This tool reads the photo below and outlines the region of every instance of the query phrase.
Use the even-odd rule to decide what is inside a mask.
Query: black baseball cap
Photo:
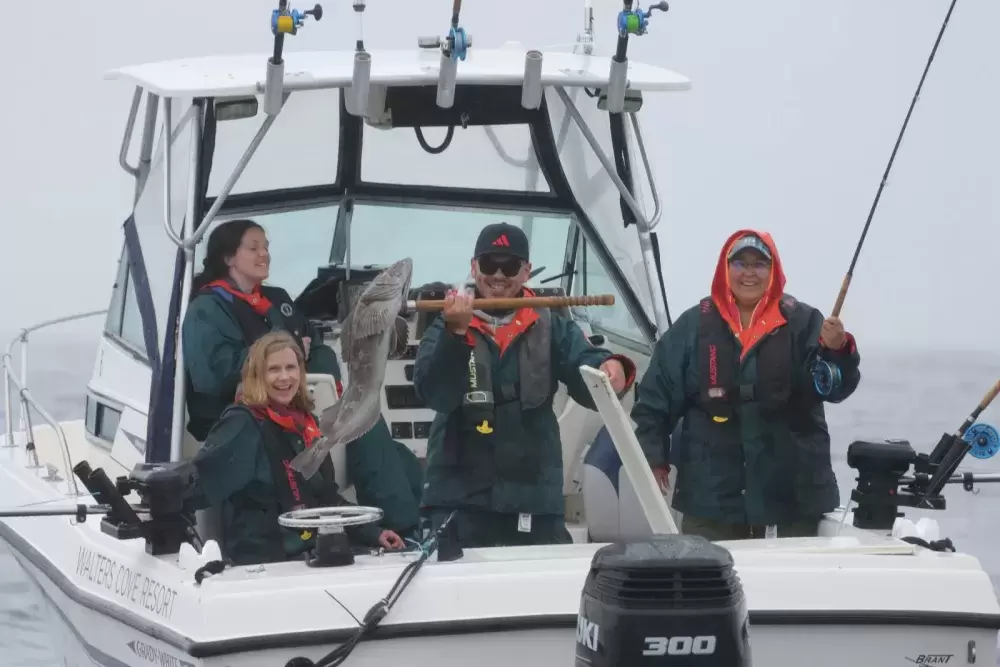
[[[478,259],[486,254],[503,254],[519,258],[524,261],[529,261],[529,242],[524,232],[519,227],[506,223],[495,223],[483,228],[476,242],[474,258]]]

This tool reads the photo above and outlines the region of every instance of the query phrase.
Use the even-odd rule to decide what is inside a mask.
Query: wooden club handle
[[[553,308],[583,306],[613,306],[616,298],[612,295],[590,295],[588,296],[549,297],[480,298],[473,300],[473,308],[484,310],[512,310],[520,308]],[[441,300],[419,300],[407,302],[407,310],[425,311],[443,311],[445,302]]]

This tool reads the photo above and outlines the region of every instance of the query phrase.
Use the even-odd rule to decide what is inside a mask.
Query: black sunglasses
[[[478,263],[480,271],[484,274],[489,275],[494,275],[499,269],[507,278],[513,278],[521,271],[523,264],[521,259],[514,257],[506,257],[502,259],[485,255],[478,258]]]

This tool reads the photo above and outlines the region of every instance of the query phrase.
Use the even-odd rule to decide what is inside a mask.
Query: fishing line
[[[957,0],[952,0],[945,16],[913,97],[884,172],[861,235],[848,270],[845,276],[831,315],[833,317],[839,317],[863,245],[870,227],[875,212],[902,140],[930,68],[951,16]]]
[[[917,86],[883,174],[849,267],[845,276],[830,317],[839,317],[864,243],[883,191],[886,184],[904,135],[932,63],[949,22],[957,0],[951,0],[950,4],[924,68],[922,75]],[[816,390],[821,396],[829,396],[841,383],[841,373],[839,367],[817,357],[814,361],[812,368],[813,383]]]

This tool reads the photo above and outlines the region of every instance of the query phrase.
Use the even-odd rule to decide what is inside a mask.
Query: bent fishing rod
[[[842,285],[830,317],[839,317],[842,308],[865,240],[898,151],[931,66],[956,4],[957,0],[952,0],[945,16],[912,99],[908,110],[898,135],[876,193],[848,270],[843,280]]]
[[[930,69],[956,4],[957,0],[952,0],[940,28],[909,106],[881,179],[847,272],[844,277],[830,317],[839,317],[861,252],[897,154]],[[841,382],[840,368],[818,358],[813,365],[812,373],[815,388],[820,395],[828,397]]]

